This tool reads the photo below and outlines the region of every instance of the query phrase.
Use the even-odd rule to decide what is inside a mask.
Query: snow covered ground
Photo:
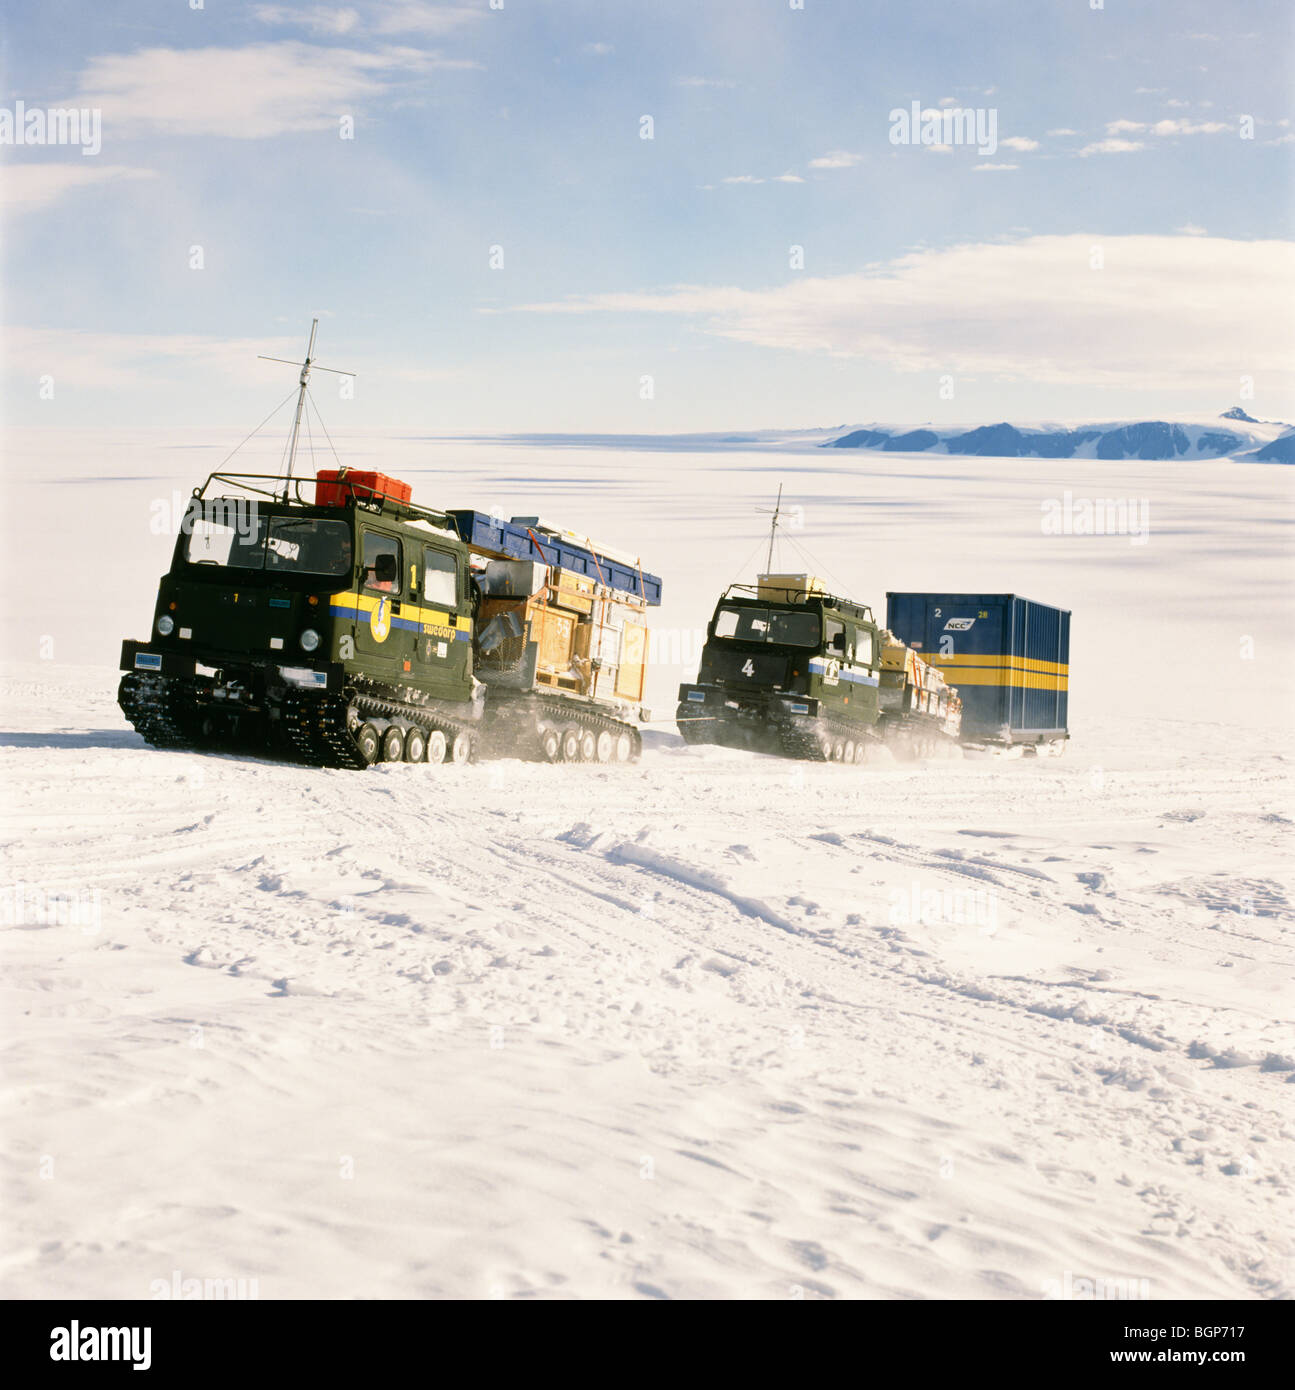
[[[1291,1296],[1295,1291],[1291,856],[1290,474],[1267,466],[551,448],[376,439],[346,441],[346,461],[408,477],[421,501],[534,514],[633,552],[667,581],[645,757],[636,768],[380,767],[361,775],[146,749],[114,706],[116,643],[146,633],[157,576],[168,564],[172,506],[232,443],[222,436],[92,438],[47,433],[11,438],[3,498],[9,535],[3,683],[3,1049],[0,1143],[7,1192],[0,1294],[149,1297],[157,1280],[242,1280],[261,1297],[1051,1297],[1093,1279],[1142,1297]],[[1073,608],[1072,745],[1063,759],[814,767],[682,744],[667,721],[718,589],[742,570],[778,481],[785,481],[796,541],[881,610],[887,587],[1011,591]],[[1041,513],[1065,494],[1148,503],[1148,535],[1045,535]],[[83,568],[47,585],[54,505],[82,546]]]

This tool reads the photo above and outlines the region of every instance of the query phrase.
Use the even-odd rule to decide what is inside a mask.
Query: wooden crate
[[[760,599],[778,603],[803,603],[811,596],[824,592],[822,581],[817,577],[806,574],[759,574],[757,578],[757,594]]]
[[[593,610],[595,589],[594,581],[585,576],[576,574],[570,571],[554,568],[551,574],[549,599],[551,603],[583,614],[591,614]]]
[[[637,702],[641,700],[645,683],[648,648],[648,629],[640,623],[628,622],[624,625],[621,646],[621,658],[617,673],[615,689],[619,697]]]
[[[565,674],[571,669],[576,618],[548,606],[532,604],[530,613],[532,637],[538,644],[538,668],[541,673]]]

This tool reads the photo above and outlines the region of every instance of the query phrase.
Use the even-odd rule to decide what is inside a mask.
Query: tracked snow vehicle
[[[168,574],[161,579],[150,640],[124,642],[119,704],[139,733],[156,746],[258,747],[316,765],[359,769],[377,761],[437,761],[502,756],[568,761],[630,762],[641,750],[635,718],[642,695],[647,653],[646,609],[660,600],[661,580],[529,518],[506,521],[471,511],[433,512],[411,503],[408,487],[381,474],[323,471],[315,483],[298,480],[285,499],[270,476],[216,473],[191,498]]]
[[[957,742],[961,716],[961,701],[942,673],[876,623],[869,608],[827,592],[819,580],[806,575],[764,574],[754,586],[735,584],[725,591],[709,625],[697,682],[680,686],[676,719],[681,734],[690,744],[718,744],[809,760],[851,763],[865,761],[872,748],[888,745],[900,758],[924,755]]]
[[[500,756],[575,762],[626,762],[636,758],[648,645],[647,610],[661,601],[661,581],[638,564],[531,518],[502,519],[470,510],[439,512],[412,503],[410,486],[378,473],[322,469],[312,481],[292,477],[314,341],[313,327],[300,388],[284,476],[214,472],[189,500],[168,573],[161,580],[149,640],[123,642],[118,702],[135,729],[152,745],[255,749],[319,766],[362,769],[376,761],[441,762]]]

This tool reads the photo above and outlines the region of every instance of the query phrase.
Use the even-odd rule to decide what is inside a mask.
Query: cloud
[[[1032,151],[1039,149],[1039,141],[1026,137],[1007,137],[998,142],[1003,146],[1020,151]]]
[[[1087,157],[1096,154],[1112,154],[1136,152],[1146,148],[1144,142],[1132,141],[1116,138],[1111,138],[1084,146],[1079,152],[1080,157]]]
[[[614,45],[603,42],[591,42],[583,45],[581,52],[595,56],[609,56],[614,50]]]
[[[300,28],[320,37],[341,37],[364,30],[386,35],[405,34],[442,35],[482,17],[483,11],[464,4],[429,3],[425,0],[387,0],[387,4],[366,4],[363,14],[351,6],[333,7],[322,5],[295,6],[271,4],[257,5],[253,11],[254,19],[271,26]]]
[[[297,132],[336,129],[339,117],[383,95],[398,81],[424,76],[433,69],[477,67],[472,61],[446,59],[435,53],[401,47],[367,52],[287,41],[236,48],[146,49],[127,55],[105,55],[92,59],[83,74],[78,96],[63,104],[103,108],[105,128],[117,133],[157,132],[180,135],[220,135],[244,140]]]
[[[993,163],[981,162],[973,166],[973,172],[998,171],[1007,171],[1019,169],[1019,165],[1014,163]]]
[[[0,183],[0,206],[6,214],[17,214],[45,208],[66,195],[82,188],[111,182],[156,178],[156,171],[121,165],[99,165],[85,162],[41,163],[6,163]]]
[[[1107,122],[1107,135],[1116,136],[1126,132],[1132,133],[1145,132],[1162,137],[1168,136],[1221,133],[1231,128],[1225,122],[1192,122],[1186,118],[1165,119],[1152,123],[1140,122],[1124,119]]]
[[[466,5],[427,3],[423,0],[396,0],[381,7],[376,16],[374,27],[379,34],[418,34],[438,36],[482,18],[484,11]]]
[[[764,179],[749,175],[742,175],[740,176],[729,176],[722,179],[721,181],[726,184],[760,184],[764,182]]]
[[[191,376],[195,372],[215,374],[232,383],[273,390],[279,385],[286,396],[294,377],[277,375],[286,370],[257,360],[258,353],[300,361],[301,337],[226,339],[194,334],[143,334],[5,326],[0,334],[7,370],[13,371],[19,363],[30,374],[52,374],[58,383],[81,389],[139,388],[141,380],[154,381]]]
[[[1184,118],[1160,120],[1150,127],[1151,133],[1160,136],[1221,133],[1230,129],[1226,122],[1192,122]]]
[[[687,88],[721,88],[730,89],[736,87],[736,82],[729,79],[709,78],[693,76],[675,78],[674,85]]]
[[[861,161],[862,156],[858,154],[837,150],[811,160],[809,166],[813,169],[832,169],[852,167]]]
[[[776,182],[800,184],[806,182],[802,177],[794,173],[789,172],[774,177],[772,181]]]
[[[359,25],[360,17],[358,11],[348,8],[331,8],[315,6],[300,9],[281,5],[260,5],[254,9],[254,18],[260,22],[271,26],[304,28],[315,34],[325,36],[343,36],[351,32]]]
[[[1188,223],[1176,229],[1178,233],[1185,235],[1196,236],[1203,236],[1207,234],[1206,229],[1195,224]]]
[[[1047,131],[1048,136],[1053,137],[1070,137],[1077,136],[1079,132],[1069,128],[1055,128]]]
[[[902,371],[955,371],[1005,380],[1165,389],[1188,387],[1214,390],[1236,364],[1290,379],[1295,331],[1271,306],[1295,297],[1295,243],[1186,236],[1110,236],[1075,234],[917,251],[851,275],[793,280],[781,287],[760,290],[684,285],[658,292],[625,292],[520,306],[521,311],[544,314],[647,313],[693,319],[704,333],[772,349],[872,360]],[[1104,269],[1090,268],[1093,246],[1101,246]]]

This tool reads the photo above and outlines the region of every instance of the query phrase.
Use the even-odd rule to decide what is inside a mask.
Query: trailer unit
[[[964,743],[1037,744],[1057,743],[1068,738],[1068,681],[1070,612],[1010,594],[979,594],[887,592],[887,628],[943,673],[962,699],[961,739]]]

